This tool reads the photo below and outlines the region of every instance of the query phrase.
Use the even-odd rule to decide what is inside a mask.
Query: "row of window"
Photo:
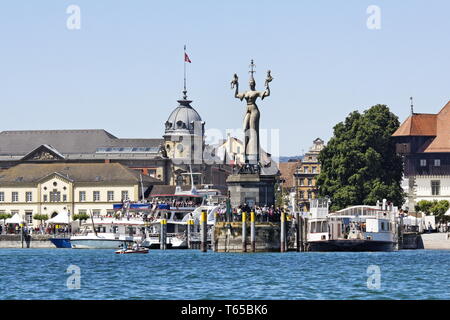
[[[18,202],[19,200],[19,193],[17,192],[12,192],[11,195],[12,202]],[[25,195],[25,201],[27,202],[31,202],[33,201],[32,192],[26,192]],[[5,194],[4,192],[0,192],[0,202],[4,202],[5,200]]]
[[[55,189],[48,194],[50,195],[44,194],[43,197],[43,201],[46,202],[50,201],[51,202],[61,202],[61,200],[66,203],[67,199],[67,195],[63,194],[61,198],[61,192]],[[107,191],[107,201],[115,201],[115,191]],[[13,191],[11,194],[11,202],[19,202],[19,193]],[[32,202],[33,200],[32,192],[25,192],[25,202]],[[79,191],[79,201],[81,202],[86,201],[86,191]],[[121,191],[121,201],[129,200],[129,196],[128,191]],[[93,191],[93,201],[100,201],[100,191]],[[5,193],[0,191],[0,202],[5,202]]]
[[[309,173],[314,173],[312,174],[318,173],[317,167],[315,166],[311,167],[305,167],[301,168],[304,170],[300,170],[300,172]]]
[[[92,209],[92,214],[94,218],[97,218],[101,216],[101,210],[99,209]],[[106,210],[106,215],[109,216],[113,216],[115,212],[114,210]],[[88,214],[87,210],[85,209],[81,209],[77,211],[79,212],[77,213],[82,214]]]
[[[115,192],[113,191],[107,191],[107,201],[115,201]],[[121,191],[121,201],[128,200],[129,200],[129,195],[128,191]],[[86,201],[86,191],[80,191],[79,194],[79,201],[81,202]],[[93,191],[93,201],[100,201],[100,191]]]
[[[309,179],[298,179],[298,185],[303,186],[313,186],[313,179],[311,178],[307,178]],[[305,183],[306,180],[306,185]]]
[[[317,197],[316,192],[312,191],[306,191],[308,192],[300,191],[299,194],[299,199],[309,199],[309,200],[313,199],[313,195],[316,195],[315,198],[317,198]]]
[[[434,159],[433,164],[433,165],[437,167],[441,166],[441,160],[439,159]],[[427,165],[427,160],[425,159],[421,159],[420,162],[420,166],[422,167],[426,167]]]

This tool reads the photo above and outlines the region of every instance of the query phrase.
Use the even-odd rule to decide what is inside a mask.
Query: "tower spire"
[[[413,97],[410,97],[411,105],[411,115],[414,115],[414,108],[413,101]]]

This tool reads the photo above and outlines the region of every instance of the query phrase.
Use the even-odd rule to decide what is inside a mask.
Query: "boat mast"
[[[190,172],[191,188],[191,194],[196,194],[197,192],[197,191],[195,187],[193,175],[192,168],[191,164],[189,164]]]
[[[140,175],[141,192],[141,202],[144,202],[144,190],[142,176],[142,172]]]
[[[71,234],[70,216],[70,210],[68,210],[68,223],[67,230],[68,228],[69,238]]]
[[[94,232],[96,237],[98,236],[97,233],[96,228],[95,230],[95,225],[94,223],[92,210],[90,209],[91,216],[91,220],[93,229]]]

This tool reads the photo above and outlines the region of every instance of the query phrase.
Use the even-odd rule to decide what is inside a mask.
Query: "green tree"
[[[12,217],[12,215],[7,213],[1,213],[0,216],[0,220],[3,220],[3,224],[7,223],[6,222],[6,219],[8,219]]]
[[[74,221],[79,220],[80,220],[81,223],[82,220],[86,220],[90,218],[90,216],[89,215],[85,213],[80,213],[82,214],[75,214],[73,215],[73,219]]]
[[[446,216],[445,215],[445,214],[448,210],[450,207],[450,202],[446,200],[437,201],[437,200],[430,201],[424,200],[420,200],[415,207],[416,211],[422,212],[423,213],[427,215],[433,214],[436,218],[436,222],[441,223],[448,221],[450,217]]]
[[[41,222],[48,220],[49,218],[47,214],[37,214],[33,216],[34,219],[40,221],[41,225],[43,223]]]
[[[284,196],[283,193],[283,189],[280,183],[276,183],[274,187],[275,189],[275,207],[282,208],[283,206],[283,200]]]
[[[344,122],[338,123],[334,128],[334,134],[327,145],[320,153],[319,160],[321,164],[321,172],[318,178],[319,196],[330,196],[332,201],[331,210],[339,210],[349,206],[362,204],[373,205],[378,200],[386,199],[401,207],[404,201],[404,194],[401,187],[401,182],[403,170],[402,159],[395,153],[395,145],[391,136],[399,126],[398,117],[390,111],[386,105],[376,105],[361,113],[355,111],[349,114]]]
[[[415,211],[417,212],[421,212],[427,215],[430,215],[431,213],[431,208],[433,207],[433,203],[432,201],[422,200],[415,205]]]

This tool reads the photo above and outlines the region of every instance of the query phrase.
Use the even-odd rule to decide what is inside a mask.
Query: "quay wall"
[[[214,233],[213,250],[217,252],[242,252],[243,247],[242,242],[242,222],[219,222],[215,224]],[[281,247],[280,240],[280,223],[255,223],[255,236],[256,240],[255,242],[256,252],[279,252]],[[252,252],[250,234],[250,223],[247,223],[246,240],[246,248],[247,252]]]
[[[49,240],[50,236],[46,235],[33,235],[24,237],[22,243],[21,235],[15,235],[0,235],[0,248],[57,248]],[[23,242],[23,247],[22,245]]]
[[[405,233],[404,235],[403,233],[403,238],[399,245],[399,249],[401,250],[418,249],[424,249],[422,238],[420,234],[416,233]]]
[[[435,250],[450,250],[450,233],[432,233],[428,234],[426,233],[421,235],[421,238],[423,242],[423,245],[424,249]]]
[[[450,233],[432,233],[428,234],[408,233],[403,235],[403,242],[401,245],[400,249],[406,250],[411,249],[441,250],[450,250]]]

